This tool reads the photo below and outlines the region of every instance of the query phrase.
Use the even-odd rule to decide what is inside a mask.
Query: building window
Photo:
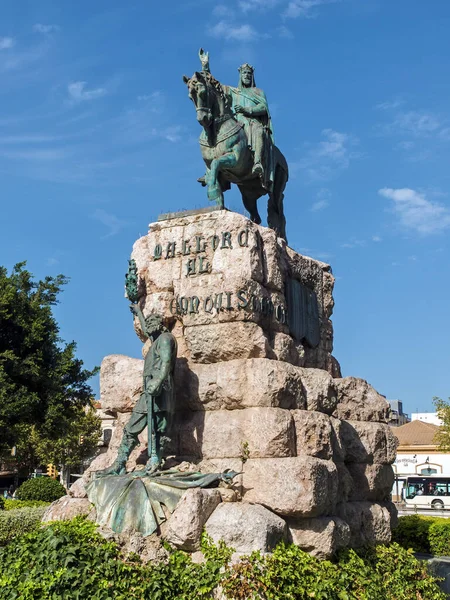
[[[423,468],[420,470],[420,474],[424,475],[428,475],[437,474],[437,469],[429,467],[425,468]]]

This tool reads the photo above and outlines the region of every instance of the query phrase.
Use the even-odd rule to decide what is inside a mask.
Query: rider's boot
[[[105,469],[95,472],[95,478],[99,478],[114,475],[122,475],[126,474],[126,463],[131,452],[137,444],[137,440],[125,430],[124,431],[122,441],[118,451],[117,457],[111,466]]]

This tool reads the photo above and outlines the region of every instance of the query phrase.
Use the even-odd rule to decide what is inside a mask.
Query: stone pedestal
[[[135,243],[132,256],[138,267],[140,304],[145,315],[157,310],[178,340],[179,349],[176,370],[177,411],[170,463],[187,461],[203,472],[216,472],[229,468],[242,473],[236,481],[235,493],[223,494],[221,500],[236,501],[236,508],[210,505],[204,519],[193,516],[186,539],[175,533],[176,523],[167,523],[168,538],[178,547],[198,549],[199,522],[217,539],[233,540],[235,524],[245,520],[250,530],[238,538],[239,552],[270,549],[274,542],[284,538],[323,558],[341,547],[389,541],[393,506],[388,500],[393,481],[392,463],[395,458],[396,441],[387,425],[388,403],[365,380],[341,376],[339,364],[332,355],[333,343],[332,315],[334,278],[328,265],[296,253],[267,228],[258,226],[239,214],[223,210],[171,218],[150,225],[149,233]],[[101,370],[101,407],[117,415],[117,424],[108,452],[93,462],[83,480],[87,480],[90,472],[110,465],[115,457],[123,428],[141,391],[142,361],[114,354],[104,359]],[[145,457],[145,431],[141,446],[133,452],[127,467],[132,469]],[[186,500],[179,512],[183,514],[183,523],[190,523],[186,507],[204,505]],[[82,480],[72,489],[73,496],[84,496]],[[251,538],[252,519],[256,518],[258,534]],[[135,331],[143,339],[136,318]]]

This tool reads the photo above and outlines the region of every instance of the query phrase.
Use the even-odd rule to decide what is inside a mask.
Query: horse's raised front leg
[[[237,157],[234,152],[228,152],[211,162],[208,178],[208,199],[212,201],[216,201],[217,205],[222,208],[224,207],[224,201],[223,192],[219,182],[218,176],[220,171],[234,168],[237,164]]]

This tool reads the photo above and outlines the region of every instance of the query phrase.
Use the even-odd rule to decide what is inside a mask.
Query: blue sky
[[[80,355],[88,367],[100,363],[104,354],[119,353],[140,356],[141,345],[134,333],[123,291],[123,279],[132,244],[162,212],[205,206],[207,198],[195,179],[204,172],[197,141],[200,129],[181,77],[198,69],[198,47],[209,49],[212,72],[224,83],[237,85],[237,67],[245,61],[255,65],[256,84],[267,92],[277,143],[287,157],[291,173],[285,199],[289,245],[301,252],[331,263],[335,276],[335,352],[345,375],[364,377],[389,398],[402,399],[408,411],[431,410],[433,395],[450,396],[449,310],[450,152],[450,3],[446,0],[254,0],[153,2],[149,0],[78,2],[3,0],[0,30],[0,174],[2,201],[0,263],[8,267],[24,259],[37,278],[61,272],[72,278],[56,310],[64,340],[76,339]],[[227,207],[243,212],[238,191],[226,193]],[[265,213],[265,200],[260,200],[260,212]]]

